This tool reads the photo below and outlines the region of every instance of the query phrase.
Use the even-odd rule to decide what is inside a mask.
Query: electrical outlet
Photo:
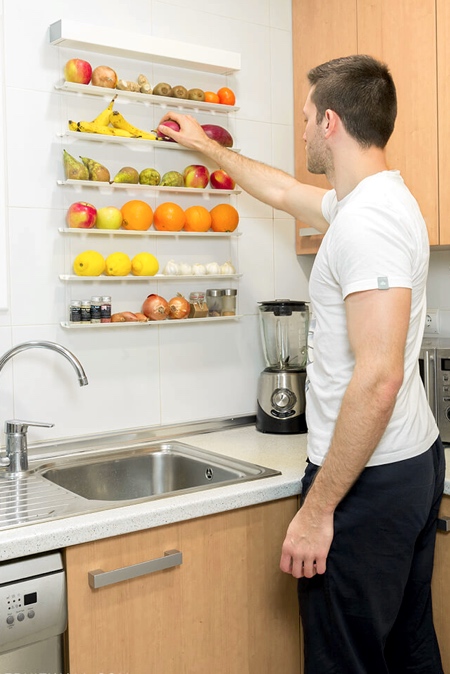
[[[426,315],[426,320],[424,333],[430,335],[435,335],[439,334],[439,309],[428,309]]]

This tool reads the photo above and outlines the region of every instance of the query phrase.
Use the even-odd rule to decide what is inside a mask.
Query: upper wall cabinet
[[[313,10],[310,3],[293,0],[294,59],[296,119],[301,120],[301,110],[308,88],[306,73],[308,68],[335,57],[356,53],[367,53],[386,62],[392,71],[398,94],[398,115],[395,129],[387,149],[388,167],[399,169],[406,183],[418,201],[427,224],[431,245],[450,245],[450,194],[446,195],[443,187],[448,184],[450,176],[450,135],[445,122],[450,105],[450,92],[443,87],[448,80],[450,51],[446,39],[450,18],[450,10],[445,0],[423,0],[419,3],[415,0],[348,0],[344,3],[332,0],[322,7],[316,3]],[[313,235],[298,222],[297,229],[297,254],[317,253],[321,237]],[[319,182],[307,172],[305,165],[304,144],[299,131],[296,143],[296,177],[307,182],[327,186],[323,178]]]

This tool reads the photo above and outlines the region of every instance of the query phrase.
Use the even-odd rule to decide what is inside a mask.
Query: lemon
[[[106,274],[112,276],[125,276],[129,274],[131,270],[131,261],[128,255],[120,252],[115,253],[111,254],[106,258]]]
[[[158,261],[155,256],[147,252],[143,252],[134,256],[131,262],[131,270],[133,275],[140,276],[153,276],[157,273],[159,269],[159,265]]]
[[[95,251],[89,250],[79,254],[75,259],[73,265],[75,274],[82,276],[98,276],[102,274],[105,269],[105,259],[101,254]]]

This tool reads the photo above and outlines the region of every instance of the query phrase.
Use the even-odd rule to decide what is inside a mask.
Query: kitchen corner
[[[219,454],[278,470],[282,474],[254,481],[217,487],[211,490],[197,491],[104,510],[67,517],[62,516],[49,521],[32,523],[0,531],[0,560],[6,560],[110,537],[162,526],[299,495],[301,490],[301,479],[305,469],[307,434],[281,435],[261,433],[251,424],[195,434],[195,425],[189,426],[190,432],[183,436],[181,426],[176,437],[180,442]],[[446,448],[447,468],[445,494],[450,495],[450,448]]]

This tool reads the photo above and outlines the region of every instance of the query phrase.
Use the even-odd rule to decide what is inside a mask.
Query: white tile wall
[[[240,238],[232,241],[154,239],[150,240],[66,238],[57,231],[64,223],[65,211],[72,201],[87,200],[98,206],[123,204],[122,195],[58,187],[55,181],[63,175],[61,158],[63,146],[72,154],[99,157],[113,172],[132,162],[140,169],[157,162],[161,170],[180,169],[190,163],[204,163],[201,157],[179,151],[132,154],[127,148],[89,143],[74,144],[56,137],[68,118],[95,117],[100,101],[63,96],[54,89],[66,60],[74,55],[88,60],[94,65],[109,64],[130,80],[144,71],[154,84],[159,80],[216,90],[225,84],[235,89],[240,110],[228,116],[229,126],[242,153],[292,172],[293,166],[293,123],[290,0],[198,0],[134,0],[132,11],[111,11],[111,0],[79,0],[75,5],[59,0],[4,2],[3,25],[5,104],[6,227],[9,243],[5,256],[9,271],[9,310],[0,312],[0,352],[30,338],[57,341],[71,349],[83,363],[89,379],[88,387],[80,388],[70,364],[55,353],[35,349],[19,354],[0,372],[0,421],[13,417],[55,422],[54,429],[29,429],[32,442],[125,428],[254,413],[258,373],[264,367],[256,302],[280,296],[306,299],[310,260],[297,260],[294,250],[294,224],[292,219],[244,194],[231,198],[241,212]],[[203,261],[233,258],[243,276],[238,283],[240,321],[198,325],[181,324],[110,330],[64,330],[59,322],[66,317],[68,299],[111,290],[115,310],[138,310],[149,291],[167,295],[193,290],[191,284],[75,284],[70,287],[58,280],[78,251],[95,245],[105,252],[151,250],[163,263],[171,257]],[[242,53],[242,71],[226,77],[79,51],[75,53],[48,45],[48,25],[59,19],[81,19],[91,24],[105,25]],[[133,122],[148,129],[157,124],[160,112],[133,106]],[[194,203],[189,197],[177,198],[182,206]],[[167,197],[148,200],[154,206]]]

